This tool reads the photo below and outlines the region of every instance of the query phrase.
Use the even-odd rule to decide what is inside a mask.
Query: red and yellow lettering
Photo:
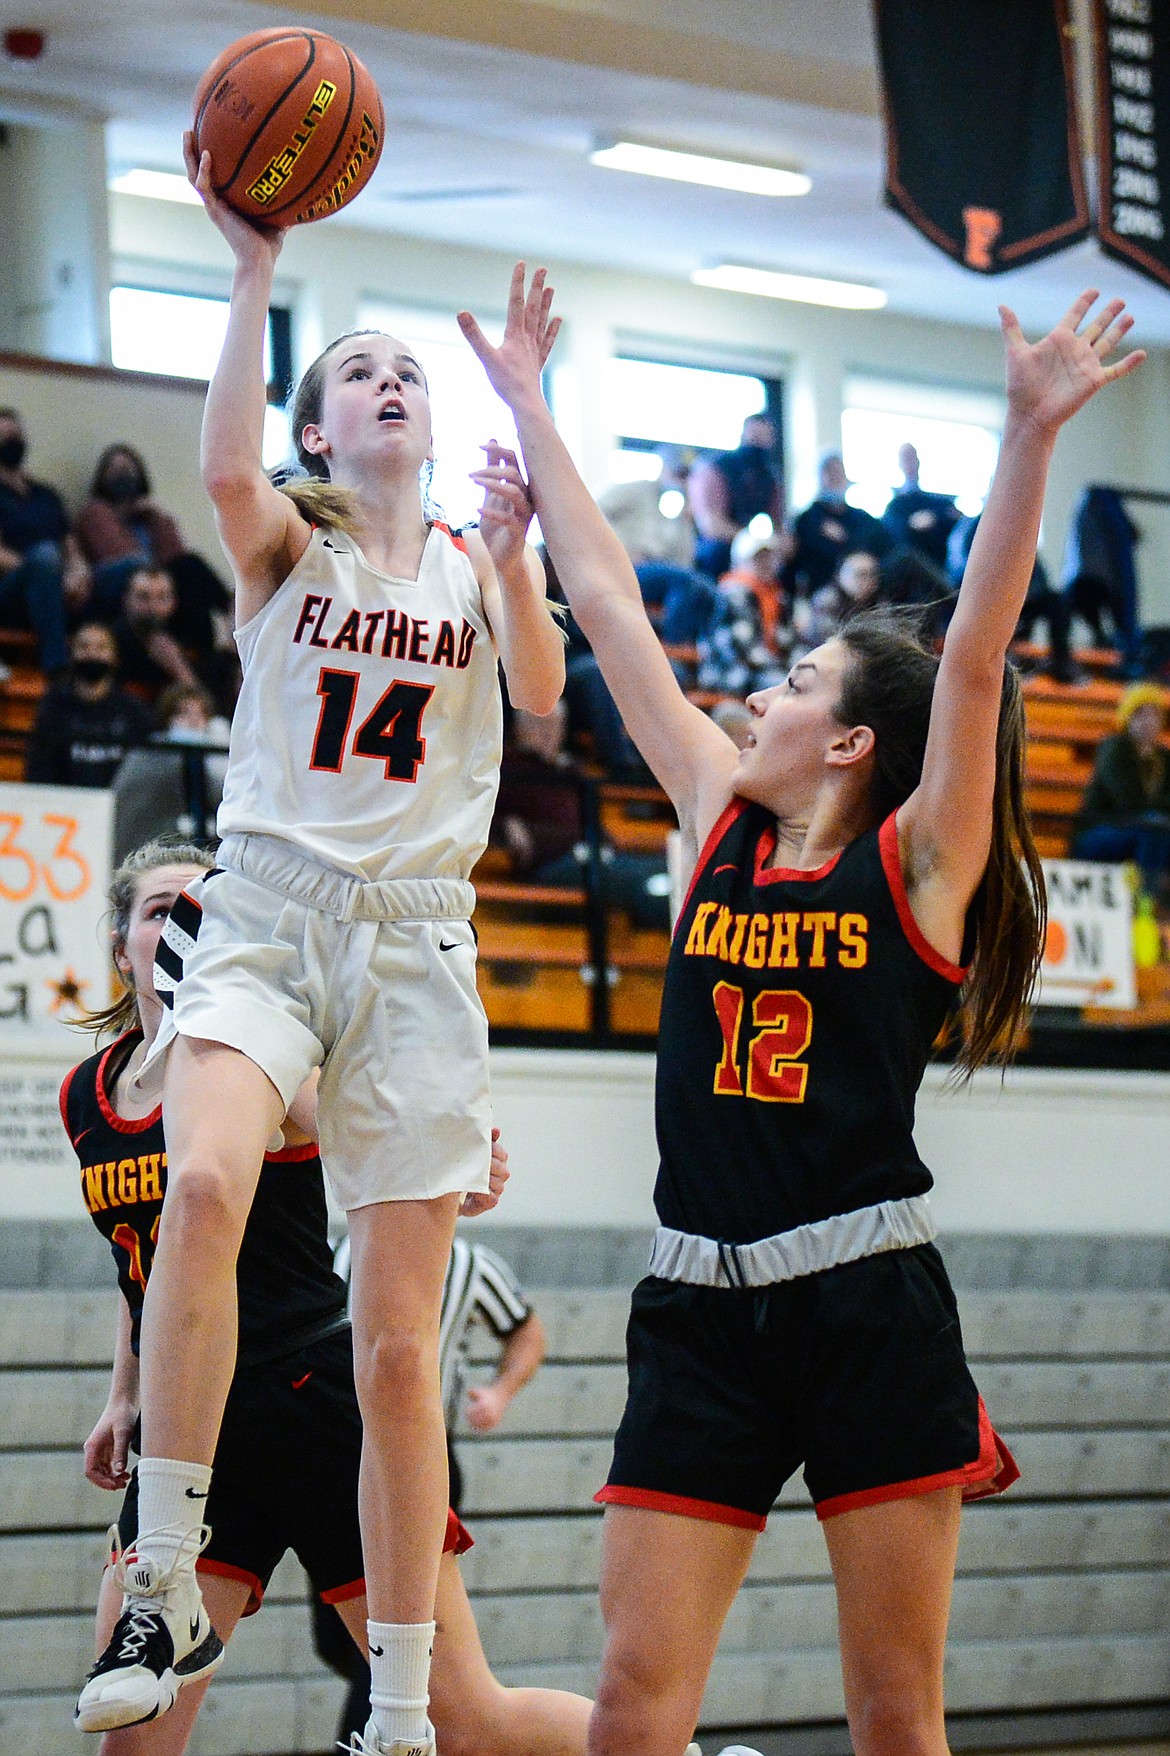
[[[683,955],[694,956],[706,955],[706,929],[710,918],[715,912],[718,906],[714,901],[705,901],[697,909],[690,928]]]
[[[728,958],[727,934],[733,920],[730,910],[724,905],[719,905],[718,912],[707,938],[705,952],[706,956]]]
[[[805,912],[803,919],[803,927],[806,932],[812,932],[813,941],[808,960],[808,968],[824,968],[826,963],[825,952],[825,934],[836,927],[836,911]]]
[[[744,966],[754,969],[759,969],[765,966],[770,921],[768,916],[761,913],[751,915],[747,941],[743,956]]]
[[[750,1041],[749,1050],[747,1096],[766,1102],[802,1102],[805,1096],[809,1069],[796,1060],[808,1050],[812,1033],[812,1009],[805,997],[798,992],[765,990],[755,997],[752,1023],[760,1028]]]
[[[713,1089],[716,1095],[743,1096],[743,1088],[738,1069],[738,1042],[744,1002],[743,989],[720,981],[714,988],[712,997],[723,1040],[723,1053],[716,1070]]]
[[[868,929],[867,917],[858,913],[845,913],[840,916],[838,926],[839,942],[838,961],[842,968],[859,969],[866,966],[868,955],[867,935]]]
[[[137,1161],[131,1157],[117,1162],[117,1200],[119,1205],[131,1205],[136,1203],[138,1198]]]
[[[776,913],[772,919],[772,936],[768,964],[772,968],[793,968],[799,966],[799,956],[797,944],[797,931],[801,917],[795,912]]]
[[[148,1155],[141,1155],[138,1161],[138,1172],[139,1200],[144,1203],[163,1200],[163,1193],[161,1171],[166,1166],[166,1153],[153,1153]]]

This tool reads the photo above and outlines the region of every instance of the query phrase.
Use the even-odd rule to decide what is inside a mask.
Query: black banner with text
[[[1098,160],[1100,169],[1099,234],[1102,249],[1163,284],[1170,287],[1170,0],[1094,0],[1097,100]]]
[[[1067,0],[963,0],[962,4],[939,5],[937,0],[874,0],[885,105],[887,157],[886,200],[938,247],[973,271],[993,275],[1057,251],[1089,234],[1089,215],[1079,150]]]

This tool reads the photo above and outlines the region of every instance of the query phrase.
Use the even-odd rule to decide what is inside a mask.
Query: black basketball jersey
[[[322,1166],[317,1145],[309,1143],[266,1154],[238,1258],[238,1364],[251,1366],[346,1326],[346,1289],[332,1267]],[[141,1038],[134,1030],[79,1065],[65,1078],[60,1095],[61,1115],[80,1164],[82,1197],[96,1227],[111,1243],[119,1284],[131,1312],[133,1349],[137,1354],[143,1301],[158,1234],[168,1167],[160,1107],[138,1122],[118,1117],[108,1097],[114,1078]]]
[[[858,838],[825,866],[810,872],[770,867],[776,840],[775,818],[760,806],[736,799],[723,813],[704,847],[674,935],[664,988],[657,1063],[656,1112],[660,1162],[654,1205],[667,1227],[741,1244],[864,1206],[923,1193],[933,1182],[912,1141],[915,1099],[925,1065],[965,973],[932,950],[914,921],[901,874],[894,817]]]

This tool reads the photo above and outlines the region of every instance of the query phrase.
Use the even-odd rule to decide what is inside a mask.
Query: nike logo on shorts
[[[312,1377],[312,1369],[302,1377],[296,1380],[292,1381],[291,1386],[294,1390],[299,1390]]]
[[[194,1500],[204,1500],[208,1497],[206,1491],[201,1492],[190,1488],[185,1489],[185,1496]]]
[[[440,939],[439,946],[440,951],[445,952],[458,948],[460,942],[454,942],[448,943]]]
[[[189,1637],[192,1642],[197,1641],[200,1629],[200,1621],[198,1616],[190,1619],[189,1628]]]

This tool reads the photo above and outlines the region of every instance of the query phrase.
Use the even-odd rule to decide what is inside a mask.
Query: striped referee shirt
[[[532,1309],[510,1267],[486,1246],[469,1245],[461,1235],[455,1237],[444,1283],[440,1319],[439,1362],[444,1415],[448,1431],[454,1427],[460,1411],[472,1327],[478,1323],[489,1329],[502,1343],[526,1321]],[[347,1236],[338,1245],[334,1267],[348,1287],[350,1283],[350,1244]]]

